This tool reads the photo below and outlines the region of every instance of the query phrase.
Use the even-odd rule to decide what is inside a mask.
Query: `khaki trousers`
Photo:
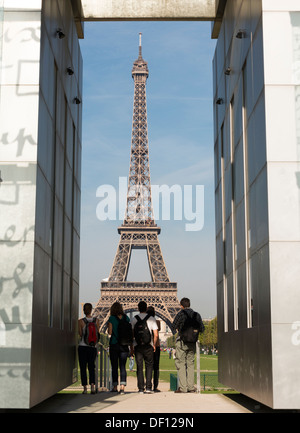
[[[176,354],[175,363],[178,373],[178,386],[182,392],[186,392],[194,390],[194,360],[196,349],[196,343],[189,343],[185,344],[180,340],[177,341],[175,346],[176,350]]]

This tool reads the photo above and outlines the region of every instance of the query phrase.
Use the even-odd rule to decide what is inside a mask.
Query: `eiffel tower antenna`
[[[154,219],[151,194],[147,115],[146,92],[146,84],[149,74],[148,65],[142,56],[142,33],[139,33],[139,57],[133,64],[132,75],[134,82],[134,100],[130,164],[127,195],[127,202],[124,220],[122,226],[118,227],[118,232],[121,236],[111,271],[108,280],[101,283],[101,296],[94,310],[94,316],[98,316],[100,323],[100,330],[104,331],[106,327],[111,305],[118,300],[126,313],[136,311],[139,300],[144,300],[149,306],[153,306],[157,315],[170,326],[181,307],[177,298],[177,283],[171,282],[163,258],[158,237],[161,231]],[[146,249],[151,278],[150,282],[128,282],[127,279],[132,249]]]
[[[143,58],[142,57],[142,33],[139,33],[139,57]]]

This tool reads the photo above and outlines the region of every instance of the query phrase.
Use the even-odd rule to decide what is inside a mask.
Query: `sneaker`
[[[153,394],[154,392],[154,391],[147,389],[146,389],[144,393],[147,394]]]
[[[160,390],[156,388],[154,389],[154,393],[159,392],[160,392]]]
[[[140,394],[144,394],[144,390],[139,390],[138,393]]]

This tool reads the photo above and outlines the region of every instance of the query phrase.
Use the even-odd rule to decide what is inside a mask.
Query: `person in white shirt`
[[[153,354],[153,391],[156,392],[160,392],[158,388],[159,378],[159,372],[160,352],[160,342],[159,337],[158,337],[156,345],[156,349]],[[146,313],[155,318],[155,310],[153,306],[149,306]],[[156,322],[158,327],[158,331],[159,333],[161,329],[160,320],[156,320]]]
[[[157,348],[158,334],[158,327],[154,317],[147,315],[147,303],[141,300],[138,305],[139,314],[132,319],[131,321],[134,337],[134,352],[136,360],[137,370],[137,384],[140,393],[147,393],[145,394],[153,393],[152,388],[153,355],[153,354]],[[145,380],[143,370],[143,364],[145,361],[146,391],[145,388]]]

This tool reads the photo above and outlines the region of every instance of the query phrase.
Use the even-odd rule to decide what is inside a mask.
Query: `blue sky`
[[[119,177],[127,177],[129,170],[133,103],[133,82],[131,75],[132,63],[138,56],[138,33],[142,32],[143,57],[147,61],[150,73],[147,83],[148,134],[149,142],[151,179],[153,185],[192,185],[194,190],[197,185],[204,185],[204,225],[201,231],[186,231],[186,220],[179,221],[158,219],[157,223],[162,229],[159,239],[170,279],[178,284],[178,298],[186,296],[191,299],[192,307],[197,310],[206,318],[216,316],[214,205],[213,121],[212,100],[213,89],[212,78],[212,61],[216,42],[210,38],[211,23],[191,22],[105,22],[103,23],[85,23],[85,39],[80,42],[84,64],[83,105],[83,138],[81,237],[80,302],[97,302],[100,297],[100,282],[109,275],[119,241],[118,227],[123,222],[118,220],[98,221],[96,210],[100,200],[96,195],[97,188],[105,183],[118,189]],[[136,281],[149,280],[149,275],[146,252],[134,250],[128,280]],[[155,217],[160,217],[154,208]]]

